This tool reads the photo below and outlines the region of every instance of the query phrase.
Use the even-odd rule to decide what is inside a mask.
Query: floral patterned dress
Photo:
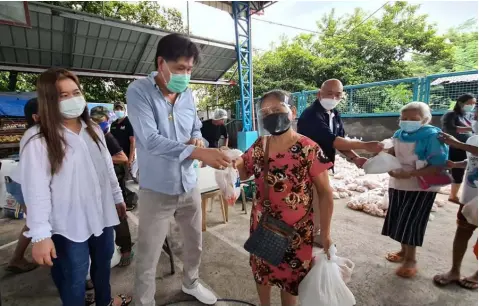
[[[250,256],[250,262],[255,280],[258,284],[276,286],[293,295],[298,295],[298,286],[311,268],[313,233],[314,229],[312,209],[306,221],[296,224],[306,213],[312,204],[313,192],[313,183],[312,178],[329,169],[332,165],[315,142],[303,135],[298,140],[287,152],[270,154],[268,177],[270,206],[263,206],[264,174],[263,176],[264,160],[263,137],[259,138],[247,151],[243,156],[245,169],[248,175],[254,175],[256,187],[256,205],[252,208],[250,223],[250,234],[255,230],[264,210],[270,213],[274,218],[279,219],[294,227],[298,233],[294,239],[292,245],[286,252],[283,262],[276,267],[253,255]]]

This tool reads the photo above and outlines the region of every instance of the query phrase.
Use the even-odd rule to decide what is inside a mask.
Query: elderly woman
[[[453,136],[462,142],[466,142],[472,135],[472,126],[471,122],[472,116],[472,112],[476,103],[475,97],[471,94],[464,94],[459,96],[453,110],[445,114],[442,118],[442,128],[444,132]],[[454,181],[451,187],[451,193],[448,200],[457,204],[466,204],[459,202],[458,193],[462,184],[465,171],[465,168],[453,168],[451,171]],[[463,162],[467,157],[466,152],[459,148],[451,147],[449,151],[449,160],[456,162]]]
[[[425,190],[420,186],[418,178],[441,174],[447,163],[448,147],[438,140],[440,129],[428,124],[432,117],[428,105],[422,102],[412,102],[401,108],[399,130],[393,135],[394,147],[390,149],[389,153],[397,157],[403,168],[389,173],[391,177],[389,183],[389,207],[382,231],[383,235],[388,236],[401,243],[401,251],[387,254],[386,259],[392,262],[402,263],[401,267],[395,272],[398,276],[406,278],[414,277],[417,273],[416,262],[416,247],[422,246],[430,211],[434,202],[439,187],[431,187]]]
[[[291,127],[295,114],[295,109],[289,106],[290,95],[283,91],[276,90],[267,93],[261,98],[259,114],[260,123],[271,136],[260,137],[236,163],[241,178],[245,179],[254,175],[257,187],[256,202],[251,213],[251,238],[262,224],[264,229],[263,217],[270,217],[287,227],[294,230],[295,234],[284,253],[284,257],[278,259],[276,263],[251,251],[250,263],[257,286],[261,306],[271,306],[271,286],[278,286],[281,290],[282,306],[295,306],[299,284],[311,268],[313,239],[313,217],[312,202],[315,185],[319,198],[321,239],[324,249],[328,250],[330,245],[330,225],[333,207],[333,200],[327,171],[332,165],[315,142],[295,132]],[[273,252],[279,251],[265,241],[257,241],[259,245]]]

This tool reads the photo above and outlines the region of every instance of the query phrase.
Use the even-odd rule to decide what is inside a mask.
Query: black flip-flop
[[[449,285],[454,284],[458,282],[458,280],[451,280],[444,277],[442,276],[444,275],[435,275],[433,279],[434,284],[439,287],[445,287]]]
[[[467,278],[463,278],[459,280],[458,279],[457,283],[460,287],[469,290],[477,290],[478,288],[478,283],[474,281],[468,280]]]
[[[126,211],[134,211],[132,210],[136,209],[137,205],[135,204],[130,205],[132,206],[127,206],[126,209]]]
[[[126,306],[130,305],[133,300],[132,297],[124,295],[125,294],[121,294],[116,296],[118,297],[122,300],[122,304],[119,306]],[[113,306],[114,299],[112,299],[109,305],[109,306]],[[130,299],[130,301],[127,301],[127,299]]]

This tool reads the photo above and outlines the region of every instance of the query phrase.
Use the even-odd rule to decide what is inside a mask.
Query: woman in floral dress
[[[279,266],[274,266],[252,254],[250,258],[250,263],[257,286],[261,306],[269,306],[271,302],[271,286],[278,286],[281,290],[281,300],[283,306],[291,306],[296,305],[296,298],[299,284],[309,271],[311,267],[314,224],[313,223],[313,210],[308,211],[312,204],[313,192],[313,184],[316,186],[320,201],[321,229],[321,242],[327,251],[331,243],[330,234],[330,226],[333,207],[333,200],[327,170],[331,165],[317,144],[308,138],[297,133],[291,128],[292,121],[295,116],[295,110],[289,106],[290,96],[287,92],[277,90],[266,93],[261,100],[259,115],[260,124],[272,135],[260,137],[235,164],[244,180],[254,175],[257,188],[256,199],[251,215],[250,234],[256,229],[262,213],[268,213],[273,217],[293,226],[299,235],[296,235],[286,252],[282,262]],[[269,141],[269,168],[267,180],[269,187],[269,201],[264,201],[263,189],[264,185],[264,145]],[[302,222],[298,223],[307,212],[309,216]]]

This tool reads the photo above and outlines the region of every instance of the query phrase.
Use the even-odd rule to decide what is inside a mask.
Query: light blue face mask
[[[467,104],[469,105],[464,105],[463,109],[465,113],[466,112],[472,112],[474,109],[475,105]]]
[[[423,125],[422,122],[418,121],[412,121],[400,120],[399,127],[406,132],[410,133],[415,132],[420,129]]]
[[[125,116],[125,112],[123,111],[115,111],[115,114],[118,119],[121,119]]]

